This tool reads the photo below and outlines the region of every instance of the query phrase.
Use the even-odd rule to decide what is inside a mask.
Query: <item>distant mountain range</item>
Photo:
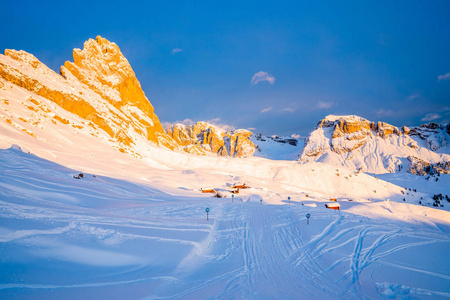
[[[10,136],[16,140],[26,136],[42,143],[64,143],[71,146],[77,140],[86,141],[83,146],[87,147],[91,138],[119,151],[140,158],[145,150],[151,147],[163,147],[175,151],[199,155],[216,155],[245,158],[255,155],[273,159],[296,160],[303,162],[316,161],[373,173],[397,172],[407,170],[414,174],[449,173],[449,158],[450,124],[442,125],[430,123],[414,127],[398,128],[383,122],[372,122],[357,116],[328,116],[319,122],[314,131],[304,140],[287,137],[265,136],[242,129],[227,131],[206,122],[199,122],[194,125],[175,124],[164,130],[151,104],[145,95],[130,65],[116,44],[98,36],[95,40],[90,39],[84,43],[84,49],[73,49],[73,62],[67,61],[60,69],[60,74],[55,73],[31,54],[24,51],[5,50],[5,55],[0,55],[0,127],[3,141],[6,145]]]

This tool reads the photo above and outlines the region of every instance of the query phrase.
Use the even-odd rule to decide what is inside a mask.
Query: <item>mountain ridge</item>
[[[206,155],[206,152],[211,152],[221,156],[242,157],[251,157],[255,151],[256,146],[249,138],[253,133],[245,129],[229,130],[227,131],[216,126],[202,121],[200,121],[193,125],[186,125],[178,123],[167,127],[168,134],[179,144],[182,146],[184,151],[190,153],[202,155]]]
[[[419,170],[411,173],[422,174],[428,170],[440,173],[448,171],[450,131],[450,124],[429,123],[411,127],[397,127],[384,122],[372,122],[356,115],[342,116],[330,115],[319,121],[315,129],[308,136],[303,143],[298,139],[260,136],[244,129],[226,130],[202,121],[190,126],[176,124],[164,129],[152,105],[146,96],[131,66],[116,44],[98,36],[85,42],[82,49],[73,49],[73,62],[66,61],[57,74],[31,54],[21,50],[5,50],[5,55],[0,55],[0,105],[2,109],[0,115],[4,128],[17,130],[43,142],[50,142],[43,131],[55,133],[51,140],[59,142],[59,131],[73,129],[75,134],[93,136],[118,151],[142,158],[148,149],[154,146],[197,155],[213,155],[242,158],[256,156],[272,159],[297,160],[301,162],[316,161],[374,173],[397,172],[403,170]]]
[[[405,127],[399,128],[384,122],[372,122],[356,115],[342,116],[330,115],[319,121],[315,129],[307,137],[299,161],[303,162],[316,161],[349,167],[351,169],[374,173],[380,173],[400,171],[407,162],[407,157],[415,157],[432,164],[444,163],[450,161],[450,154],[434,152],[440,149],[447,152],[450,139],[450,124],[439,125],[434,123],[429,123],[414,127]]]
[[[52,71],[35,57],[25,51],[5,50],[5,55],[0,56],[0,75],[3,80],[3,90],[7,82],[11,83],[8,87],[16,93],[16,100],[23,101],[24,89],[30,93],[28,97],[34,97],[35,102],[40,102],[41,106],[48,106],[40,100],[39,96],[53,102],[67,111],[85,120],[87,124],[82,124],[77,126],[89,126],[106,132],[108,138],[117,144],[118,149],[124,152],[131,152],[130,146],[138,144],[143,141],[149,141],[175,150],[177,145],[164,131],[148,100],[140,88],[140,84],[135,77],[130,65],[116,46],[113,56],[122,61],[121,68],[125,67],[128,71],[127,76],[115,78],[118,84],[114,86],[109,86],[106,81],[95,80],[102,75],[101,70],[89,67],[89,63],[94,66],[99,65],[107,65],[105,55],[91,49],[99,50],[100,46],[94,47],[100,40],[106,48],[116,45],[97,36],[97,41],[90,39],[85,44],[85,49],[81,51],[74,50],[75,64],[66,62],[72,71],[63,66],[61,68],[61,76]],[[128,98],[123,97],[133,93],[137,95],[138,101],[133,102]],[[84,53],[87,58],[83,62],[76,53]],[[89,77],[93,83],[89,84],[85,78]]]
[[[19,103],[29,109],[24,113],[9,113],[11,108],[4,107],[4,114],[0,116],[8,124],[27,133],[36,138],[43,136],[37,128],[38,124],[43,129],[49,130],[50,123],[66,125],[85,130],[88,134],[100,137],[118,151],[141,157],[141,153],[152,144],[156,146],[199,155],[204,155],[208,152],[225,156],[229,155],[240,157],[252,156],[252,143],[247,139],[252,133],[242,130],[232,134],[215,134],[221,138],[211,142],[211,134],[200,141],[193,139],[190,146],[177,142],[165,131],[150,102],[146,96],[131,66],[116,44],[98,35],[95,40],[91,38],[85,42],[82,49],[73,49],[73,62],[67,61],[60,68],[60,74],[55,73],[33,55],[26,52],[7,49],[4,55],[0,55],[0,97],[4,98],[3,105],[7,106],[11,102]],[[46,99],[82,120],[64,115],[51,108]],[[220,151],[214,144],[224,145],[227,139],[231,139],[234,147],[222,147]],[[204,130],[217,131],[209,124],[203,123]],[[13,119],[20,120],[15,123]]]

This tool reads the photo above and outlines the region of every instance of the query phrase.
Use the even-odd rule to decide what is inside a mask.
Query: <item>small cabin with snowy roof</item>
[[[336,202],[332,202],[334,203],[326,203],[325,206],[327,208],[335,210],[340,210],[340,204]]]
[[[248,185],[247,187],[245,183],[242,184],[236,184],[232,186],[231,187],[231,188],[242,189],[250,188]]]

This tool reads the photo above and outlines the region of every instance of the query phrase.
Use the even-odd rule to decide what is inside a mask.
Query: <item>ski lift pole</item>
[[[210,209],[208,208],[205,209],[205,210],[207,214],[207,222],[209,219],[209,213]]]

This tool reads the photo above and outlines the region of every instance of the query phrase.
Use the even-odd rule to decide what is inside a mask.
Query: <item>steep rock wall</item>
[[[39,96],[51,101],[65,110],[87,121],[86,125],[106,132],[111,142],[116,144],[116,148],[124,152],[133,152],[133,149],[148,142],[171,149],[179,148],[178,144],[165,132],[151,104],[146,97],[130,65],[116,44],[110,42],[99,36],[95,40],[91,39],[85,42],[83,50],[77,49],[73,50],[74,62],[66,62],[60,69],[61,76],[51,70],[31,54],[24,51],[5,50],[5,55],[0,55],[0,80],[3,90],[8,82],[9,88],[17,90],[15,94],[20,94],[20,89],[25,89],[33,95]],[[63,120],[61,116],[52,116],[48,117],[58,120]]]
[[[256,149],[256,145],[248,139],[252,134],[250,131],[242,129],[231,131],[226,131],[205,122],[198,122],[191,126],[180,124],[176,124],[168,127],[167,132],[179,145],[183,146],[184,151],[197,154],[204,155],[209,152],[222,156],[241,157],[251,157]]]

